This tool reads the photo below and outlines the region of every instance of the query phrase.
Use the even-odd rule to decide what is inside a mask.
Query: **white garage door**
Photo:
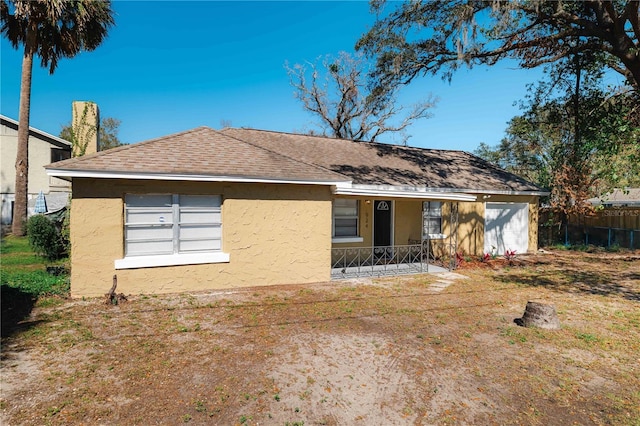
[[[494,246],[498,255],[504,254],[506,250],[515,250],[519,253],[526,253],[528,248],[528,204],[524,203],[486,203],[485,214],[485,225],[484,248],[484,253],[491,253]]]

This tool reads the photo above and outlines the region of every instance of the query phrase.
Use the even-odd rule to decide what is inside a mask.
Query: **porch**
[[[431,240],[425,240],[406,245],[331,248],[331,280],[365,277],[376,277],[411,274],[446,272],[455,269],[455,249],[451,246],[442,242],[435,243]]]

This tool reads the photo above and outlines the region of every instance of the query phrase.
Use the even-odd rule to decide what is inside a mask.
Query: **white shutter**
[[[198,252],[209,252],[221,250],[221,196],[204,196],[182,195],[179,198],[179,253]]]
[[[125,256],[169,255],[178,253],[213,252],[221,250],[221,195],[176,195],[152,194],[150,195],[127,195],[125,211]]]
[[[125,229],[125,252],[127,256],[172,254],[173,250],[173,223],[172,200],[171,195],[126,195]]]

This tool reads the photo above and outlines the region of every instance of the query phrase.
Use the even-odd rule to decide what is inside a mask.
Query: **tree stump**
[[[105,294],[106,304],[117,305],[121,302],[128,301],[126,297],[123,293],[117,294],[115,292],[117,285],[117,275],[113,275],[113,284],[109,292],[110,293]]]
[[[532,301],[528,301],[523,316],[514,320],[515,323],[521,326],[528,327],[536,327],[544,329],[559,329],[560,325],[554,305]]]

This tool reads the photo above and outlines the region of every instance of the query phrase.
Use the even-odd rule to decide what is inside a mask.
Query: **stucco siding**
[[[394,233],[395,234],[394,241],[396,245],[407,245],[410,241],[420,241],[422,233],[422,200],[402,199],[395,202]]]
[[[483,250],[484,234],[484,203],[478,202],[460,202],[458,205],[458,220],[459,224],[458,231],[458,252],[471,255],[481,255]]]
[[[297,185],[232,184],[183,182],[134,181],[74,179],[72,210],[72,266],[71,291],[73,297],[102,295],[109,290],[114,273],[118,279],[118,291],[126,294],[163,293],[268,285],[325,281],[330,279],[331,215],[331,195],[328,187]],[[124,196],[129,193],[222,194],[222,251],[229,254],[229,263],[223,263],[126,269],[115,270],[114,261],[124,256]]]
[[[74,194],[71,206],[71,293],[73,297],[101,295],[107,293],[111,285],[112,276],[115,272],[113,260],[123,258],[123,207],[122,200],[118,198],[85,198],[79,197]]]

